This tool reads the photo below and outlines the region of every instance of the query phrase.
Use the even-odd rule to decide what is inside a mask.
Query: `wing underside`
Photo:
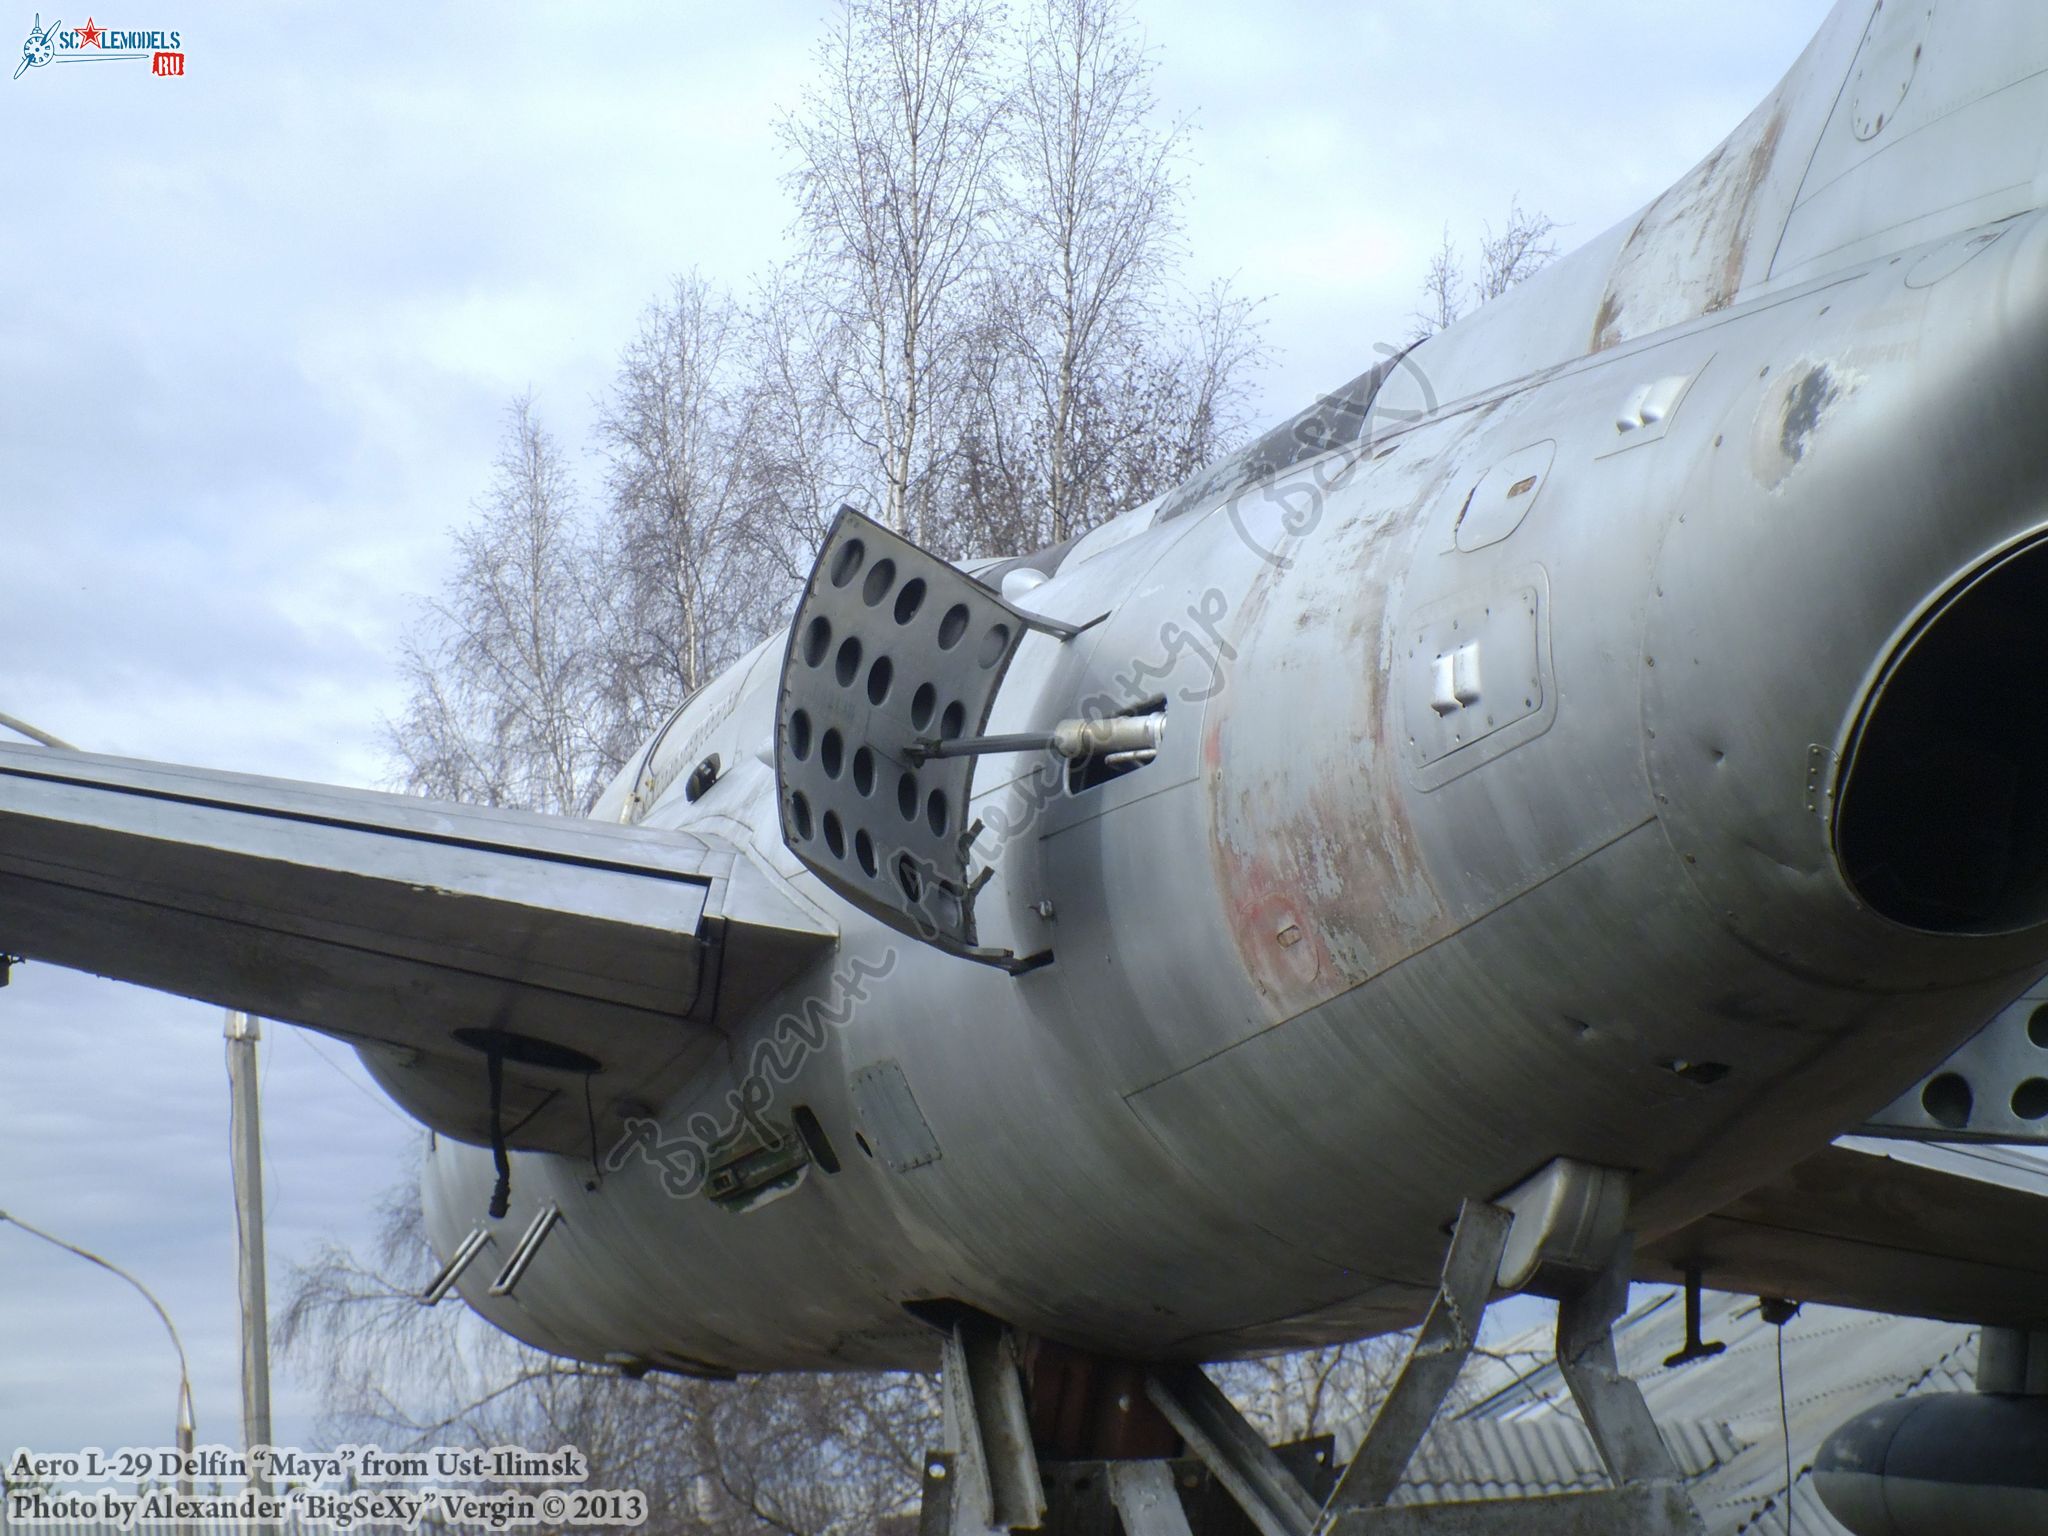
[[[2034,1329],[2048,1327],[2048,1160],[2002,1149],[1882,1144],[1855,1139],[1838,1143],[1711,1215],[1642,1249],[1635,1268],[1638,1280],[1669,1282],[1696,1266],[1710,1288],[1954,1321]]]
[[[0,746],[0,951],[121,979],[323,1031],[355,1044],[379,1079],[436,1131],[477,1143],[489,1139],[488,1063],[496,1055],[502,1076],[501,1120],[512,1146],[584,1152],[595,1116],[658,1103],[724,1050],[726,1031],[835,942],[836,929],[744,849],[702,837],[35,748]]]

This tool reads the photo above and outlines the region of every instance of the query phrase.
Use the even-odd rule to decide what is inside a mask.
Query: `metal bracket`
[[[562,1218],[562,1211],[554,1201],[548,1201],[541,1205],[488,1290],[490,1297],[510,1297],[534,1261],[542,1244]]]
[[[1672,1368],[1718,1356],[1727,1350],[1725,1342],[1706,1342],[1702,1337],[1703,1315],[1702,1303],[1703,1273],[1699,1266],[1695,1265],[1685,1270],[1685,1340],[1680,1350],[1665,1359],[1665,1367]]]
[[[463,1273],[493,1239],[488,1227],[478,1226],[471,1231],[416,1299],[423,1306],[436,1306],[453,1288]]]
[[[808,1148],[793,1127],[767,1125],[762,1128],[780,1138],[771,1142],[761,1140],[752,1127],[744,1127],[739,1137],[714,1150],[703,1186],[708,1199],[729,1212],[743,1212],[764,1205],[773,1198],[796,1188],[812,1160]]]
[[[1148,1460],[1112,1463],[1109,1472],[1109,1491],[1126,1536],[1192,1536],[1191,1526],[1167,1462]]]

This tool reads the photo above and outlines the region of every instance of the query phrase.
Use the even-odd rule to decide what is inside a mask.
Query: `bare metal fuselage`
[[[512,1297],[487,1296],[492,1264],[464,1275],[467,1300],[505,1330],[567,1355],[758,1369],[929,1364],[932,1339],[905,1303],[958,1299],[1030,1331],[1125,1357],[1213,1357],[1408,1326],[1426,1305],[1459,1201],[1502,1192],[1560,1155],[1635,1171],[1633,1226],[1646,1240],[1688,1224],[1852,1127],[1943,1058],[2048,964],[2048,938],[2024,893],[1952,923],[1906,920],[1844,874],[1838,813],[1873,695],[1919,625],[1977,571],[2021,568],[2048,515],[2048,221],[1991,166],[1960,173],[1947,224],[1864,217],[1890,185],[1880,155],[1958,128],[1888,147],[1840,84],[1894,42],[1863,6],[1843,6],[1775,99],[1671,198],[1395,367],[1359,440],[1163,521],[1147,507],[1087,536],[1020,605],[1092,629],[1074,643],[1033,635],[1001,688],[992,733],[1166,700],[1167,730],[1154,762],[1086,790],[1023,754],[982,763],[983,938],[1054,962],[1018,977],[951,957],[885,928],[825,890],[781,844],[772,753],[780,637],[702,693],[666,732],[652,767],[670,781],[644,820],[747,843],[843,926],[841,946],[733,1033],[723,1061],[654,1114],[666,1133],[807,1107],[841,1165],[746,1211],[669,1193],[655,1159],[518,1155],[504,1245],[549,1201],[564,1217]],[[441,1139],[426,1175],[431,1232],[445,1253],[484,1215],[490,1154]],[[2011,7],[1977,7],[2017,21],[1993,37],[1944,6],[1921,69],[1969,47],[2048,55],[2042,22]],[[724,776],[690,803],[682,775],[715,752]],[[598,809],[625,815],[641,764]]]

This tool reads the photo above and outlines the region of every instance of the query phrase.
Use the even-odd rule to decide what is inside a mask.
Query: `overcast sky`
[[[0,707],[92,749],[360,785],[383,781],[378,722],[401,704],[390,661],[415,597],[436,587],[448,558],[446,534],[485,483],[506,399],[530,385],[546,420],[581,453],[592,408],[639,310],[673,273],[692,266],[737,289],[780,253],[789,217],[772,125],[800,88],[825,9],[821,0],[560,8],[177,5],[97,17],[100,24],[181,31],[187,76],[157,80],[141,65],[46,66],[0,84],[0,134],[13,184],[0,234]],[[1678,5],[1144,0],[1163,106],[1198,125],[1187,188],[1192,281],[1229,275],[1266,302],[1279,360],[1266,379],[1263,413],[1274,418],[1374,361],[1373,342],[1405,337],[1421,274],[1446,222],[1463,242],[1519,200],[1560,220],[1567,249],[1647,202],[1712,147],[1774,84],[1829,9],[1824,0],[1726,0]],[[221,1016],[214,1010],[38,966],[0,995],[0,1206],[131,1268],[163,1297],[191,1353],[201,1439],[240,1443]],[[166,1443],[177,1375],[159,1324],[120,1282],[0,1225],[0,1450]],[[272,1296],[322,1241],[366,1242],[376,1194],[401,1173],[414,1133],[335,1042],[274,1026],[263,1043]],[[277,1367],[277,1439],[307,1443],[318,1404],[300,1374]],[[25,3],[0,25],[7,64],[36,12]]]

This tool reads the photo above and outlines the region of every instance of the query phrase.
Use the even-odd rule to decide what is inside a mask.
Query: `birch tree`
[[[1000,321],[1032,415],[1038,418],[1048,542],[1060,542],[1098,518],[1101,469],[1140,422],[1103,420],[1126,370],[1155,350],[1161,327],[1155,304],[1162,278],[1177,249],[1179,188],[1173,172],[1187,137],[1184,124],[1157,125],[1150,77],[1154,66],[1116,0],[1033,0],[1020,31],[1021,68],[1010,125],[1004,218],[1006,255]]]
[[[891,527],[915,537],[927,534],[935,495],[952,451],[946,409],[957,399],[971,332],[964,306],[982,254],[995,136],[1005,105],[996,77],[996,13],[987,0],[845,0],[817,56],[818,78],[780,129],[796,165],[790,179],[807,275],[822,306],[842,329],[845,364],[831,380],[837,414],[868,456],[880,483],[880,514]]]
[[[1464,262],[1446,223],[1439,248],[1433,253],[1421,288],[1425,307],[1413,313],[1412,341],[1418,341],[1452,325],[1472,307],[1492,301],[1547,266],[1559,254],[1553,236],[1560,226],[1544,213],[1523,211],[1517,199],[1511,201],[1500,231],[1485,225],[1476,250],[1476,275],[1467,281]]]
[[[400,643],[399,668],[410,695],[402,717],[385,725],[386,742],[403,788],[431,797],[569,813],[585,811],[620,761],[621,746],[606,704],[596,611],[593,545],[561,447],[541,422],[529,393],[511,402],[488,492],[473,508],[473,520],[453,532],[456,562],[438,597],[428,601]]]
[[[688,274],[645,311],[637,333],[624,349],[612,391],[603,403],[595,431],[606,465],[607,510],[602,614],[607,619],[600,661],[610,681],[614,709],[644,731],[757,639],[764,623],[760,563],[749,531],[752,405],[734,375],[744,337],[741,318],[730,298],[696,274]]]

